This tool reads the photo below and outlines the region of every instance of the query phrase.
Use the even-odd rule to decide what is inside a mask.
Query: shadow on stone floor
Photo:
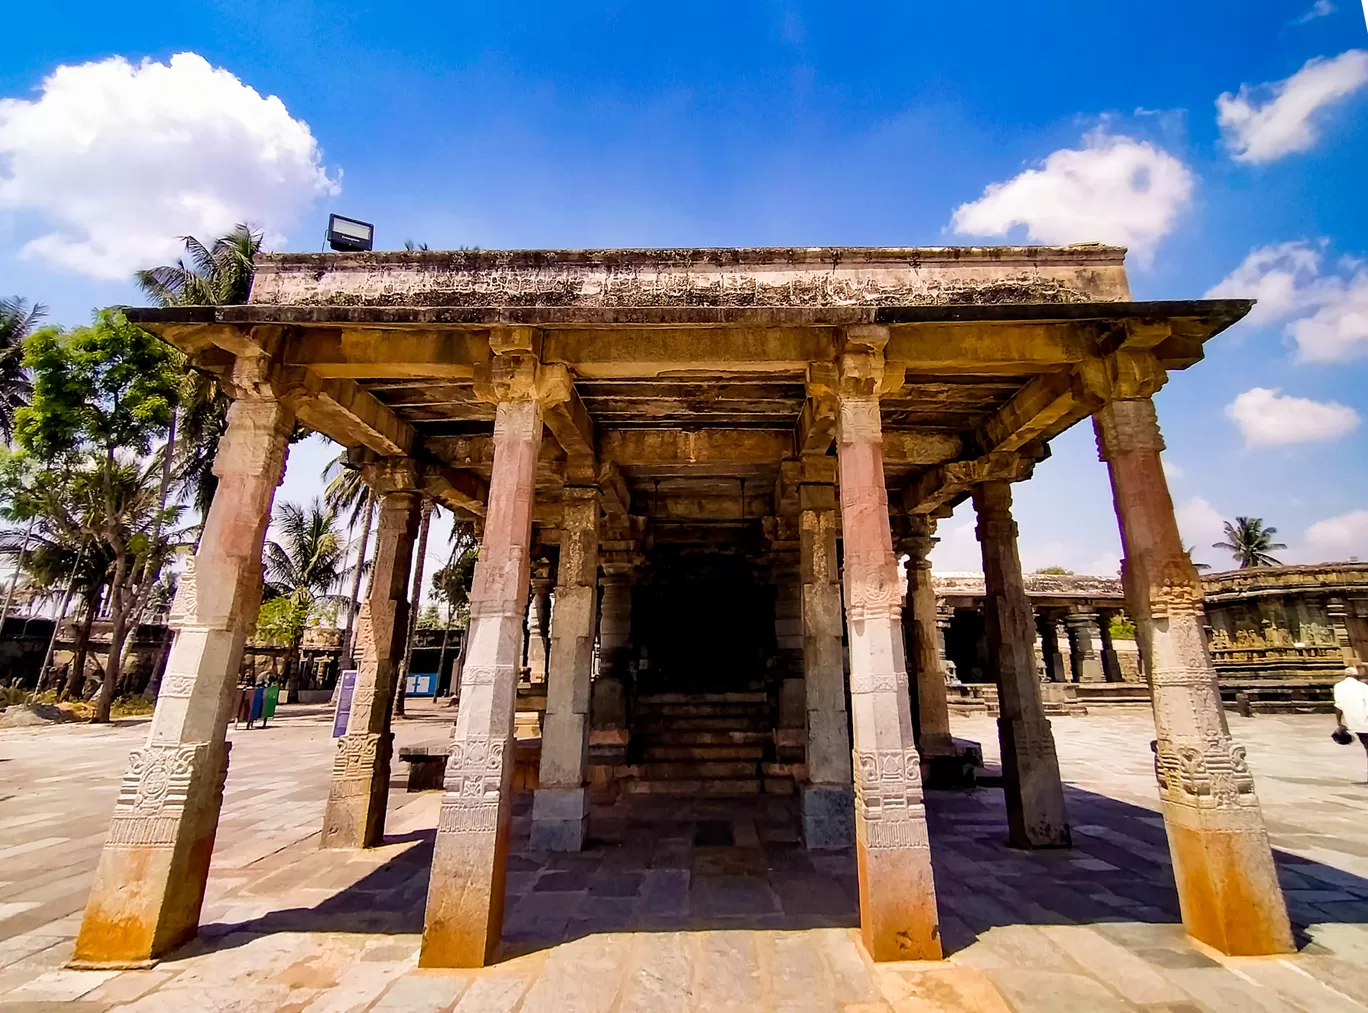
[[[852,851],[810,853],[801,846],[797,799],[764,795],[748,799],[636,798],[594,808],[586,850],[568,855],[530,850],[530,797],[515,801],[501,956],[506,958],[603,932],[856,927],[859,922],[855,860]],[[927,811],[945,950],[954,954],[995,926],[1141,923],[1179,927],[1178,901],[1161,817],[1152,810],[1068,786],[1067,795],[1075,845],[1072,849],[1032,852],[1009,848],[1001,789],[927,793]],[[253,936],[283,932],[344,932],[412,934],[421,933],[434,830],[387,838],[386,845],[418,842],[368,872],[355,869],[365,858],[341,863],[312,861],[307,854],[251,889],[251,900],[267,901],[278,888],[284,901],[294,889],[337,889],[334,894],[312,907],[286,907],[244,922],[203,926],[198,948],[223,949]],[[1274,851],[1300,943],[1308,925],[1327,922],[1368,922],[1368,880],[1297,856]]]

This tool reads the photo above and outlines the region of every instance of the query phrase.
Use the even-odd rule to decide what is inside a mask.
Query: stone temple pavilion
[[[1226,954],[1290,952],[1293,940],[1244,749],[1230,738],[1203,632],[1201,585],[1181,542],[1160,459],[1162,442],[1152,399],[1171,373],[1200,361],[1204,342],[1249,311],[1248,301],[1131,302],[1121,249],[1089,244],[1062,248],[820,248],[431,252],[261,256],[248,305],[128,311],[220,381],[233,400],[217,460],[218,492],[173,608],[174,644],[146,746],[132,753],[77,943],[77,963],[132,966],[164,954],[195,936],[229,761],[225,732],[245,638],[262,596],[262,544],[291,434],[298,422],[346,446],[381,500],[374,578],[358,624],[362,665],[348,733],[339,740],[322,838],[325,848],[366,848],[382,841],[391,758],[390,707],[405,625],[411,549],[425,497],[477,521],[481,537],[468,646],[437,831],[420,964],[469,968],[489,961],[500,938],[511,807],[515,698],[533,568],[555,582],[546,710],[533,822],[534,847],[578,850],[586,833],[590,733],[616,728],[639,695],[798,694],[805,712],[799,792],[808,847],[855,846],[863,943],[876,961],[941,957],[922,774],[952,750],[928,556],[937,520],[971,497],[984,561],[986,638],[1001,709],[999,725],[1011,843],[1024,848],[1068,848],[1070,831],[1051,728],[1044,715],[1012,510],[1012,483],[1028,480],[1055,435],[1090,418],[1110,476],[1125,555],[1125,589],[1153,692],[1155,770],[1186,929]]]

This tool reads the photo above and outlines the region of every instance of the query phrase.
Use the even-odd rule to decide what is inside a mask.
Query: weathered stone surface
[[[587,808],[584,802],[590,721],[590,697],[598,598],[598,550],[601,497],[597,487],[566,487],[555,607],[540,772],[532,834],[535,845],[555,850],[578,850],[582,845],[587,824]],[[551,799],[578,793],[578,812],[566,812]]]
[[[844,545],[845,605],[849,648],[854,767],[856,838],[862,938],[874,960],[938,959],[942,953],[918,758],[911,722],[901,620],[903,589],[893,551],[883,467],[879,446],[880,420],[876,392],[883,374],[880,335],[849,335],[850,347],[843,357],[837,443]]]
[[[948,250],[925,248],[489,251],[414,254],[278,255],[264,257],[256,272],[251,299],[254,304],[329,305],[489,306],[566,305],[602,307],[856,305],[899,305],[937,303],[1065,302],[1128,298],[1121,249],[1098,247],[1061,249],[1034,247]]]
[[[989,482],[975,487],[973,500],[978,519],[977,536],[981,544],[985,575],[985,625],[990,655],[997,674],[1000,706],[999,729],[1011,842],[1018,847],[1068,847],[1070,832],[1052,731],[1044,710],[1034,660],[1035,629],[1030,605],[1024,589],[1017,547],[1017,527],[1011,515],[1011,486],[1005,482]]]
[[[855,794],[850,787],[825,784],[810,784],[802,786],[801,795],[803,836],[805,846],[811,850],[830,850],[850,847],[855,840],[854,813]]]
[[[391,469],[390,481],[379,480],[380,505],[369,597],[362,605],[356,632],[359,666],[347,732],[337,739],[331,790],[320,840],[323,847],[355,848],[376,846],[383,841],[392,756],[391,715],[409,619],[408,577],[419,520],[420,495],[401,479],[406,469],[402,465]]]
[[[908,607],[906,611],[910,618],[909,640],[913,649],[912,664],[917,688],[918,750],[924,760],[954,755],[951,735],[945,677],[942,661],[943,648],[937,637],[937,604],[929,554],[936,540],[932,537],[935,523],[928,518],[915,516],[908,519],[912,529],[902,545],[907,552]]]
[[[232,403],[213,469],[220,482],[194,559],[186,566],[172,610],[175,638],[146,744],[131,755],[76,945],[75,960],[91,964],[133,964],[160,956],[193,937],[197,930],[228,764],[227,723],[248,627],[257,613],[262,593],[262,547],[275,489],[282,479],[287,439],[295,424],[291,408],[276,399],[241,399]]]
[[[1152,694],[1156,729],[1155,766],[1185,927],[1193,936],[1226,953],[1244,955],[1294,952],[1291,929],[1245,751],[1230,735],[1203,632],[1201,583],[1181,541],[1160,457],[1163,445],[1152,401],[1146,395],[1108,404],[1094,419],[1100,455],[1109,468],[1125,554],[1123,567],[1130,615],[1134,618]]]
[[[517,675],[521,656],[522,627],[527,608],[534,481],[542,426],[541,404],[525,394],[499,402],[495,429],[496,449],[488,515],[471,593],[470,642],[463,671],[460,700],[434,852],[420,962],[425,967],[483,967],[497,948],[502,921],[511,799],[513,723]]]
[[[808,777],[813,784],[849,788],[852,780],[841,629],[841,597],[837,559],[836,488],[830,484],[803,483],[800,487],[800,574],[802,582],[801,616],[803,629],[804,690],[806,695]]]

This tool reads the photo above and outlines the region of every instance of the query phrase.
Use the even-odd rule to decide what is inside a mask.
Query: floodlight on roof
[[[342,252],[366,252],[373,250],[374,232],[373,224],[335,214],[330,215],[325,241],[332,250]]]

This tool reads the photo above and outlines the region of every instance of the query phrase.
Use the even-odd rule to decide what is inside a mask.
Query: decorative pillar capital
[[[413,459],[405,457],[378,457],[362,466],[362,480],[375,491],[377,496],[383,497],[403,493],[418,495],[419,483],[418,466]]]
[[[1167,371],[1149,348],[1125,347],[1106,357],[1088,358],[1075,365],[1073,375],[1075,388],[1081,399],[1107,403],[1120,400],[1151,398],[1167,382]],[[1167,324],[1162,337],[1168,337]]]
[[[1147,398],[1113,401],[1103,406],[1094,416],[1099,459],[1109,463],[1124,454],[1140,451],[1162,452],[1165,446],[1159,427],[1153,400]]]

